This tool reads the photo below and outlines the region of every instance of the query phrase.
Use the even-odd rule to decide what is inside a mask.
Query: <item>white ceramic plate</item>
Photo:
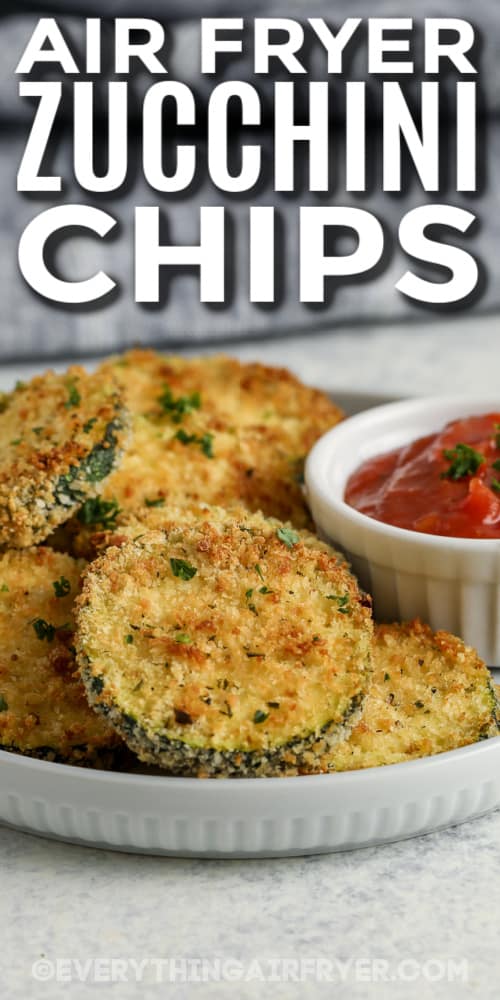
[[[500,736],[469,747],[425,759],[363,771],[295,778],[203,780],[95,771],[39,761],[0,751],[0,822],[24,831],[95,847],[163,855],[205,857],[262,857],[320,853],[364,847],[419,835],[468,820],[500,807]],[[383,400],[351,395],[342,400],[350,413]]]
[[[294,778],[204,780],[99,772],[33,760],[1,751],[0,816],[3,822],[23,830],[96,847],[179,856],[210,857],[262,857],[320,853],[368,846],[422,834],[470,819],[500,806],[500,736],[478,744],[431,758],[362,771]]]

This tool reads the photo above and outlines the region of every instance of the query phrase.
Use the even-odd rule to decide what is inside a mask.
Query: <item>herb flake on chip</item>
[[[292,529],[285,527],[281,527],[277,529],[276,534],[279,540],[288,548],[292,548],[300,541],[300,536]]]
[[[174,576],[183,580],[187,581],[193,578],[197,572],[197,568],[186,561],[182,559],[170,558],[170,565]]]

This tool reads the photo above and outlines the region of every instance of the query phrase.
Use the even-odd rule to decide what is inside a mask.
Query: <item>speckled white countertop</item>
[[[97,996],[187,999],[199,997],[288,1000],[329,997],[385,1000],[497,998],[500,969],[498,926],[500,915],[500,812],[460,827],[411,841],[348,854],[265,861],[192,861],[121,855],[52,842],[0,828],[0,997],[10,1000],[70,996],[72,1000]],[[289,365],[307,381],[327,387],[393,395],[458,391],[499,392],[500,322],[494,317],[473,322],[464,318],[438,321],[434,326],[354,330],[306,338],[241,345],[233,353]],[[222,982],[199,982],[198,958],[214,963],[226,979]],[[0,370],[0,388],[7,388],[15,378],[29,374],[30,366]],[[324,981],[325,972],[336,977],[334,984]]]

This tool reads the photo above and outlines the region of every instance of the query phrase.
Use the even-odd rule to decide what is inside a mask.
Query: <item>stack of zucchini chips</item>
[[[447,633],[435,633],[420,623],[374,626],[370,598],[362,592],[341,555],[316,537],[301,489],[304,459],[317,438],[341,419],[341,411],[323,394],[305,386],[285,370],[219,357],[188,359],[137,350],[105,361],[93,375],[76,366],[59,376],[49,371],[0,399],[0,748],[57,762],[121,769],[150,763],[170,774],[202,777],[285,776],[371,767],[441,752],[498,734],[497,700],[487,668],[472,650]]]

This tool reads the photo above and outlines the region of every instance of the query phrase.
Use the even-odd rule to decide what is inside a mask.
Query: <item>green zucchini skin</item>
[[[94,676],[88,666],[80,669],[81,675],[90,705],[107,720],[128,745],[144,762],[159,766],[166,771],[179,776],[240,777],[280,777],[298,772],[303,768],[311,767],[311,758],[317,755],[321,756],[325,751],[346,738],[351,728],[361,719],[364,693],[352,698],[341,724],[334,720],[323,725],[320,731],[314,731],[303,737],[264,751],[233,751],[189,746],[187,742],[176,739],[172,740],[160,733],[150,736],[135,718],[104,702],[100,698],[104,685],[101,678]]]
[[[76,515],[86,500],[95,497],[100,491],[100,483],[119,466],[124,452],[125,442],[129,427],[128,414],[118,405],[116,415],[106,428],[104,437],[79,464],[70,466],[68,472],[58,478],[43,500],[43,508],[44,518],[32,526],[33,543],[38,544],[45,541],[48,533],[67,522],[72,516]],[[26,510],[34,509],[40,511],[42,502],[36,489],[25,490],[22,502]]]
[[[78,465],[71,466],[69,472],[58,478],[54,490],[54,507],[65,507],[69,516],[77,511],[88,496],[94,496],[96,491],[95,485],[108,477],[118,466],[124,451],[123,447],[120,441],[120,435],[128,429],[128,421],[122,409],[118,408],[117,416],[107,425],[103,441],[95,445],[89,455]]]
[[[484,732],[479,735],[480,740],[488,739],[500,733],[500,686],[495,686],[492,678],[490,678],[488,685],[491,696],[492,706],[492,713],[491,724],[485,728]]]

